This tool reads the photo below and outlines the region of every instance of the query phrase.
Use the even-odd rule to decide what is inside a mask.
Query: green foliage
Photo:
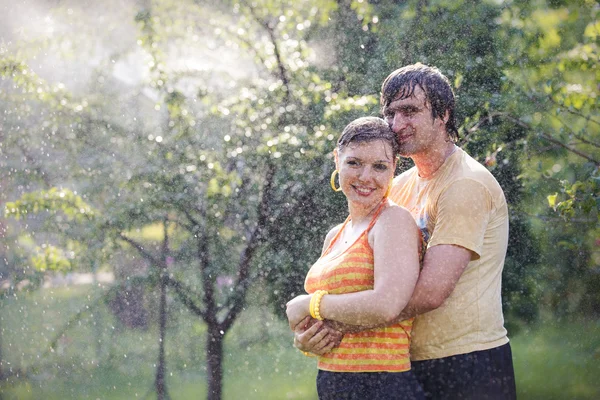
[[[596,86],[599,78],[597,36],[598,7],[591,2],[550,2],[537,1],[533,2],[516,2],[514,6],[505,8],[500,19],[510,44],[506,57],[512,61],[505,69],[507,100],[505,114],[524,134],[522,163],[523,167],[522,179],[528,190],[523,198],[524,210],[533,216],[533,231],[541,248],[539,278],[549,284],[539,286],[545,303],[558,313],[589,312],[600,305],[597,246],[599,209],[597,176],[600,163],[600,125]]]
[[[586,217],[592,219],[600,220],[600,177],[596,176],[591,176],[589,180],[585,181],[578,181],[571,183],[567,181],[561,181],[562,186],[561,195],[556,194],[548,196],[549,205],[562,216],[566,219],[570,219],[578,217]]]
[[[52,189],[27,193],[17,200],[6,204],[4,212],[5,216],[20,219],[25,217],[29,214],[34,214],[45,211],[54,214],[58,212],[62,214],[69,220],[74,220],[78,222],[91,221],[95,216],[95,212],[92,207],[85,202],[77,193],[67,189],[51,188]]]
[[[36,248],[37,254],[31,258],[32,266],[37,270],[42,272],[46,271],[65,272],[71,269],[71,264],[69,260],[65,255],[62,250],[54,246],[48,245]]]

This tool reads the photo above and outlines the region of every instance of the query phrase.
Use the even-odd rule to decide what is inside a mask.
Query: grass
[[[553,400],[600,399],[600,321],[580,321],[575,322],[569,321],[559,321],[547,322],[531,330],[523,332],[511,341],[519,399],[540,399]]]
[[[104,305],[90,309],[80,321],[75,321],[58,341],[55,351],[49,351],[49,345],[58,335],[72,315],[94,303],[100,292],[89,286],[44,289],[4,301],[0,309],[0,327],[2,331],[4,370],[21,370],[20,377],[13,376],[0,384],[1,399],[36,400],[42,398],[50,400],[81,399],[155,399],[153,384],[158,351],[156,326],[145,330],[127,330],[120,326]],[[227,336],[224,351],[224,399],[317,399],[314,381],[316,373],[315,362],[292,348],[291,336],[286,325],[262,309],[254,308],[243,313]],[[170,317],[166,342],[167,386],[172,399],[203,399],[206,391],[205,364],[204,360],[205,326],[175,302],[170,302]]]
[[[59,341],[53,353],[47,347],[73,314],[91,304],[100,293],[89,285],[66,288],[43,289],[15,299],[4,300],[0,313],[0,327],[2,331],[3,369],[20,370],[20,377],[13,376],[0,384],[2,400],[65,399],[154,399],[153,385],[158,346],[156,327],[144,330],[127,330],[120,326],[104,306],[89,310],[80,321],[74,321]],[[315,382],[315,360],[305,357],[291,346],[291,338],[286,325],[264,309],[256,307],[243,313],[227,336],[225,343],[224,378],[224,399],[316,399]],[[519,399],[600,399],[600,321],[544,322],[511,338]],[[171,302],[167,342],[167,384],[171,399],[201,399],[205,397],[204,326],[175,302]]]

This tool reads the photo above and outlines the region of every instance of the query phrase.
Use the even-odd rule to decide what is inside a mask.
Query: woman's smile
[[[358,194],[365,197],[370,195],[377,189],[362,186],[352,185],[352,186]]]

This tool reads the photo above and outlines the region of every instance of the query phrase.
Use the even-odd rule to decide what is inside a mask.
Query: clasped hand
[[[343,335],[340,331],[334,329],[323,321],[318,321],[310,316],[310,295],[300,295],[288,302],[286,306],[286,312],[290,328],[294,331],[294,346],[304,352],[309,352],[318,355],[322,355],[330,351],[340,343]]]

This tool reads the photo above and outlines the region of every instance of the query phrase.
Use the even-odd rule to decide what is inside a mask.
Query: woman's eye
[[[376,164],[375,163],[374,168],[379,171],[383,171],[387,170],[387,166],[383,164]]]
[[[349,160],[348,162],[347,160],[347,164],[352,166],[356,166],[360,164],[358,162],[353,160]]]

